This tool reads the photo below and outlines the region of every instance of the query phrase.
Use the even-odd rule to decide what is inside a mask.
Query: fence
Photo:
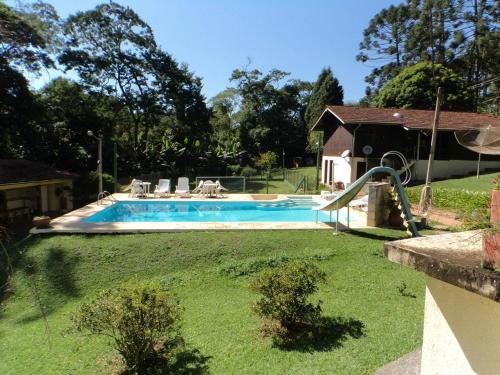
[[[198,186],[200,180],[205,180],[203,181],[209,180],[214,181],[219,180],[221,185],[226,188],[230,192],[241,192],[245,193],[246,189],[246,177],[242,176],[196,176],[196,186]]]
[[[283,175],[284,176],[284,180],[294,188],[296,193],[299,189],[304,192],[308,191],[308,177],[298,171],[294,170],[285,169]]]

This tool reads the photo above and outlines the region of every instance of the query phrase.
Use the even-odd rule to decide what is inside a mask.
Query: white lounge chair
[[[189,180],[187,177],[179,177],[178,180],[176,187],[175,194],[180,196],[183,197],[190,197]]]
[[[228,189],[222,186],[219,180],[216,180],[216,189],[215,187],[216,196],[220,196],[223,197],[222,191],[228,191]]]
[[[168,197],[170,194],[170,179],[159,179],[159,181],[158,185],[156,185],[154,192],[154,196],[160,196],[160,197],[164,196]]]

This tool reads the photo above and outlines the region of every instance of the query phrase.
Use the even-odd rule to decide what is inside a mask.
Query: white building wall
[[[346,158],[330,156],[323,156],[322,160],[321,181],[323,184],[330,185],[330,181],[337,182],[341,181],[345,184],[352,182],[352,177],[351,158]]]
[[[477,171],[477,161],[463,160],[435,160],[433,166],[433,178],[449,178],[455,175],[465,175]],[[425,180],[426,177],[428,160],[420,160],[414,164],[412,172],[413,175],[412,180]],[[480,164],[480,171],[483,171],[488,168],[493,168],[500,169],[500,161],[482,161]]]
[[[336,156],[322,156],[321,181],[323,184],[330,185],[331,180],[330,176],[333,176],[333,182],[341,181],[345,184],[355,182],[357,173],[356,166],[359,161],[365,161],[365,158],[355,157],[344,158]],[[433,167],[433,178],[448,178],[459,175],[463,176],[477,171],[477,161],[467,160],[435,160]],[[412,168],[412,180],[425,180],[426,176],[428,160],[419,160]],[[480,171],[483,172],[487,169],[500,169],[500,161],[482,161],[480,164]],[[333,161],[333,169],[330,168],[330,161]],[[325,174],[325,168],[327,173]]]

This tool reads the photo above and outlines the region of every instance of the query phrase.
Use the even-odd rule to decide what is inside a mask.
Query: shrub
[[[72,319],[77,331],[106,336],[111,339],[112,345],[122,357],[128,373],[149,374],[164,366],[171,358],[175,349],[181,341],[178,328],[179,310],[178,304],[166,293],[161,291],[158,283],[140,282],[134,280],[117,288],[103,291],[94,298],[83,303]]]
[[[257,174],[257,170],[256,169],[249,166],[245,166],[241,171],[240,175],[248,178],[256,175]]]
[[[264,153],[261,153],[259,158],[255,163],[256,166],[260,169],[264,171],[269,175],[271,172],[272,168],[276,165],[278,161],[278,157],[275,153],[271,151],[268,151]]]
[[[489,207],[489,194],[486,192],[473,191],[457,189],[443,188],[432,188],[433,192],[433,206],[437,208],[449,209],[461,212],[471,212],[478,209],[485,209]],[[423,187],[413,187],[406,189],[410,202],[414,203],[418,203],[420,199],[420,194]]]
[[[239,174],[241,168],[240,165],[236,164],[237,165],[227,165],[227,168],[231,174],[232,175],[238,175],[238,172]]]
[[[321,300],[316,304],[308,303],[308,297],[317,291],[319,282],[324,282],[326,275],[316,266],[310,263],[295,261],[283,265],[273,270],[265,271],[255,278],[251,285],[251,289],[263,295],[253,306],[253,310],[263,319],[262,334],[273,336],[276,342],[284,341],[305,328],[316,323],[320,319],[321,311]]]

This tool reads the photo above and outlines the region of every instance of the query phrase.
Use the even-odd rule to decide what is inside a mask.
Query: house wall
[[[449,178],[453,176],[461,176],[477,172],[477,161],[467,160],[434,160],[432,178]],[[427,171],[428,160],[420,160],[412,167],[412,180],[425,180]],[[484,161],[482,160],[480,164],[480,171],[483,172],[487,169],[500,169],[500,161]]]
[[[386,152],[394,150],[402,152],[410,162],[419,158],[412,169],[413,180],[421,180],[425,179],[431,140],[431,131],[407,130],[399,126],[375,124],[365,124],[356,127],[342,126],[333,118],[330,126],[326,127],[321,169],[321,183],[330,185],[334,182],[341,181],[345,184],[353,182],[365,170],[379,164],[380,157]],[[458,144],[452,131],[443,131],[438,133],[433,173],[433,178],[449,178],[453,176],[462,176],[476,172],[478,154],[470,151]],[[482,155],[480,169],[483,173],[485,169],[500,169],[500,157],[495,155]],[[397,170],[402,167],[401,161],[394,159],[387,160],[387,165],[392,166]],[[366,145],[371,145],[374,152],[366,159],[361,149]],[[339,157],[344,150],[351,150],[353,157],[346,159]]]
[[[323,153],[324,156],[339,156],[346,150],[351,150],[352,148],[353,136],[345,127],[341,126],[336,126],[332,129],[326,130],[324,134]]]
[[[500,348],[500,303],[433,278],[426,275],[425,313],[421,367],[421,375],[462,374],[500,374],[500,362],[499,358]]]
[[[73,203],[71,195],[64,191],[65,203],[56,193],[57,189],[62,189],[66,186],[72,189],[72,181],[68,180],[63,182],[52,183],[35,186],[31,184],[29,186],[21,185],[16,189],[12,184],[10,189],[0,190],[0,218],[9,221],[20,219],[30,219],[34,213],[42,213],[40,214],[51,213],[56,214],[66,212],[73,209]]]
[[[352,182],[352,171],[350,162],[352,158],[343,158],[339,156],[325,156],[322,158],[321,181],[323,184],[330,185],[334,182],[342,182],[345,184]]]

